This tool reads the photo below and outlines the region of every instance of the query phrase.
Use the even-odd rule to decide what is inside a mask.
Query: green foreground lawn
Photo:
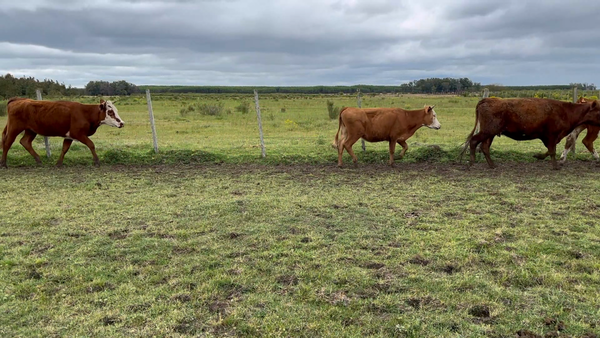
[[[600,329],[600,195],[599,170],[581,144],[562,171],[552,171],[548,162],[534,162],[532,155],[545,149],[539,141],[517,142],[504,137],[494,139],[491,155],[500,168],[489,171],[482,157],[470,172],[457,162],[461,144],[473,127],[476,98],[421,96],[364,96],[363,107],[396,106],[412,109],[435,103],[442,130],[420,129],[410,141],[407,155],[392,168],[387,167],[387,143],[368,144],[365,154],[355,145],[360,167],[352,169],[349,155],[343,155],[348,169],[336,169],[337,155],[330,145],[337,130],[337,120],[328,119],[326,100],[333,100],[336,106],[356,106],[355,96],[266,95],[261,100],[267,157],[261,159],[257,124],[250,95],[157,95],[153,97],[160,151],[154,154],[145,97],[116,98],[121,117],[127,122],[123,129],[101,127],[93,138],[102,164],[94,169],[88,148],[75,143],[65,158],[65,169],[53,169],[63,141],[51,138],[52,157],[36,168],[32,157],[16,141],[8,155],[8,169],[0,172],[0,337],[96,336],[137,337],[216,336],[351,337],[514,337],[519,330],[532,336],[559,333],[563,337],[593,337]],[[179,110],[202,103],[223,105],[222,116],[182,115]],[[43,156],[43,138],[37,137],[34,148]],[[244,102],[252,108],[247,114],[235,110]],[[98,98],[78,98],[89,104]]]
[[[399,164],[395,170],[379,164],[360,165],[357,169],[338,169],[333,165],[299,165],[289,166],[221,164],[137,166],[102,165],[99,169],[76,165],[64,168],[11,168],[0,172],[0,221],[0,337],[95,336],[128,337],[162,336],[403,337],[514,337],[519,329],[542,335],[560,330],[563,337],[592,337],[600,329],[600,226],[599,170],[590,162],[572,161],[562,171],[552,171],[546,163],[503,163],[500,169],[488,170],[483,162],[466,172],[463,166],[447,164]]]

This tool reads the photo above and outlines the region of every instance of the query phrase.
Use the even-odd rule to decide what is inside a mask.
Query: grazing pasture
[[[8,170],[0,170],[0,336],[217,337],[221,336],[348,337],[514,337],[518,332],[535,336],[594,337],[600,331],[600,226],[599,170],[580,144],[574,161],[572,156],[560,172],[532,158],[544,148],[540,141],[518,142],[502,137],[494,141],[491,153],[499,168],[490,171],[480,153],[475,170],[465,171],[465,164],[455,164],[462,143],[473,127],[476,98],[363,96],[363,107],[396,105],[412,109],[435,103],[442,130],[420,129],[408,142],[410,149],[394,168],[387,167],[387,143],[367,144],[366,155],[356,146],[359,168],[336,168],[337,153],[331,146],[338,122],[328,118],[326,100],[333,100],[336,106],[355,105],[355,97],[266,96],[261,101],[268,158],[261,159],[254,106],[245,114],[240,104],[251,96],[154,95],[153,100],[159,139],[160,154],[154,154],[144,97],[118,98],[116,105],[127,124],[123,129],[100,128],[93,138],[102,166],[92,167],[87,147],[74,143],[61,169],[54,168],[61,140],[52,138],[53,158],[39,168],[26,150],[16,143],[8,157]],[[223,115],[193,115],[188,106],[206,104],[223,105]],[[42,137],[34,142],[37,152],[44,154]],[[96,102],[97,98],[83,98],[84,103]]]

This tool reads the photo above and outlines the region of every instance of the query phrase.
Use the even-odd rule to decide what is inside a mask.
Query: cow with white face
[[[94,164],[98,165],[99,161],[94,144],[89,137],[95,133],[98,127],[104,124],[121,129],[125,123],[120,117],[117,109],[111,101],[100,100],[100,104],[82,104],[77,102],[63,101],[39,101],[21,98],[13,98],[7,102],[7,123],[3,131],[1,144],[3,149],[2,157],[0,161],[0,167],[6,167],[7,153],[17,136],[23,131],[24,135],[20,142],[34,158],[38,164],[42,161],[31,145],[36,135],[64,137],[62,152],[56,165],[61,167],[65,155],[74,139],[86,145],[90,150],[94,160]]]
[[[438,121],[436,112],[434,110],[434,105],[430,106],[425,106],[425,109],[426,113],[423,126],[425,126],[431,129],[440,130],[441,126],[440,122]]]
[[[124,125],[124,121],[119,117],[118,111],[113,102],[101,100],[100,106],[100,110],[105,112],[105,117],[100,124],[105,124],[112,127],[122,128]]]

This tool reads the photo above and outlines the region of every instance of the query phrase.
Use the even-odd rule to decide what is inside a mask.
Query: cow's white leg
[[[569,153],[570,149],[566,147],[565,148],[562,153],[560,158],[560,162],[563,163],[566,161],[568,153]]]

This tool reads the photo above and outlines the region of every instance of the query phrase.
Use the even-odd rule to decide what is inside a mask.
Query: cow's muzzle
[[[118,128],[122,128],[124,125],[123,121],[122,123],[121,121],[120,124],[119,123]]]

